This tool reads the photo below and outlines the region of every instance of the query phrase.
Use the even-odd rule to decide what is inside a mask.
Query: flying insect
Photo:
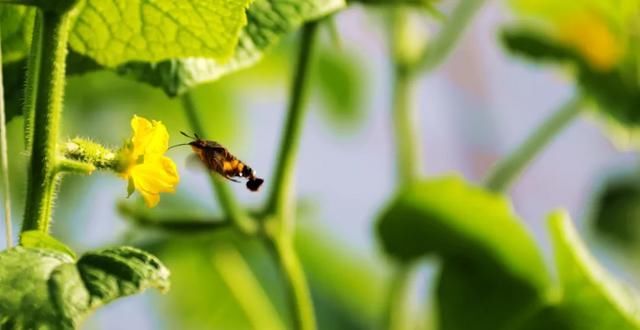
[[[257,191],[263,183],[263,179],[256,176],[256,172],[250,167],[230,153],[225,147],[216,142],[202,139],[196,134],[190,136],[183,132],[179,132],[184,136],[193,140],[191,142],[172,146],[171,148],[184,145],[189,145],[202,163],[210,170],[215,172],[227,179],[234,182],[241,182],[233,178],[247,178],[246,187],[251,191]]]

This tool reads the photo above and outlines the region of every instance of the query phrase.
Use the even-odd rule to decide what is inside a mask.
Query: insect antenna
[[[198,140],[200,139],[197,134],[194,133],[194,136],[190,136],[186,133],[182,131],[180,131],[181,134],[186,137],[192,139]]]
[[[182,144],[178,144],[170,146],[168,149],[173,149],[171,148],[182,146],[189,145],[189,143],[180,143]]]

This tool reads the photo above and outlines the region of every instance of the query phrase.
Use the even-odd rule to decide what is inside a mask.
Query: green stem
[[[69,173],[85,175],[90,175],[97,168],[92,164],[74,160],[62,158],[57,161],[55,172],[58,173]]]
[[[215,173],[211,171],[210,176],[210,180],[224,213],[232,220],[234,224],[242,233],[249,234],[253,234],[257,232],[258,228],[257,223],[252,220],[240,207],[237,201],[226,183]],[[201,123],[195,102],[191,93],[187,92],[181,96],[182,105],[188,121],[194,133],[200,136],[207,136]]]
[[[498,162],[493,168],[485,180],[485,186],[489,189],[496,192],[503,192],[507,190],[513,182],[540,151],[580,113],[583,105],[583,99],[579,95],[570,100],[548,118],[513,152]]]
[[[436,38],[429,45],[427,49],[415,65],[415,72],[429,72],[438,67],[448,56],[453,50],[458,43],[458,41],[468,26],[471,20],[479,10],[488,0],[460,0],[442,27]]]
[[[39,84],[40,72],[40,63],[42,47],[42,14],[40,10],[36,10],[36,14],[35,14],[31,48],[28,59],[27,68],[26,84],[23,109],[24,125],[24,134],[25,148],[29,154],[31,146],[33,131],[33,118],[35,110],[37,94]]]
[[[316,326],[312,300],[303,270],[293,245],[294,227],[294,192],[293,181],[295,173],[295,163],[306,111],[305,100],[309,82],[309,74],[318,27],[318,22],[311,22],[305,24],[302,30],[301,42],[298,55],[298,59],[292,83],[285,127],[281,139],[278,157],[274,176],[272,181],[274,186],[270,193],[267,205],[268,223],[275,223],[275,232],[270,232],[266,239],[267,243],[271,246],[279,264],[288,288],[289,298],[294,319],[294,329],[313,330]]]
[[[58,132],[63,100],[65,77],[65,64],[69,26],[69,14],[50,11],[43,11],[42,16],[42,28],[41,53],[31,54],[30,56],[39,56],[40,76],[38,83],[33,126],[33,136],[26,201],[26,206],[22,231],[39,230],[47,233],[49,230],[50,216],[54,192],[57,186],[56,165]]]
[[[4,99],[4,94],[2,62],[2,52],[1,41],[0,43],[0,164],[2,171],[2,177],[3,199],[4,204],[5,226],[7,248],[11,248],[13,244],[12,239],[11,206],[10,199],[10,188],[9,184],[7,139],[5,110]]]
[[[411,327],[407,313],[407,307],[408,299],[407,295],[409,292],[412,277],[414,273],[412,265],[401,265],[395,269],[395,273],[392,275],[393,280],[387,294],[388,294],[385,309],[388,312],[384,315],[386,319],[384,321],[385,329],[392,330],[410,329]]]
[[[412,102],[413,98],[414,72],[415,68],[407,61],[410,57],[403,53],[403,40],[407,40],[411,31],[408,26],[407,8],[394,8],[391,14],[390,36],[391,44],[391,56],[393,63],[392,119],[394,128],[397,173],[399,189],[408,185],[419,179],[421,175],[421,153],[419,129],[417,118],[417,109]],[[385,307],[383,324],[385,329],[400,329],[409,328],[411,323],[406,310],[409,279],[413,276],[413,268],[409,265],[398,265],[391,279],[387,295],[387,303]]]
[[[420,139],[416,108],[412,106],[413,82],[408,72],[403,69],[400,65],[396,65],[394,69],[393,92],[392,96],[393,100],[392,118],[394,129],[397,171],[400,187],[409,184],[420,176],[422,164],[421,161],[421,154]]]
[[[268,248],[271,251],[279,265],[281,272],[284,276],[285,284],[289,293],[289,298],[288,302],[293,315],[293,328],[301,330],[312,330],[316,329],[316,325],[314,309],[311,294],[306,281],[304,271],[295,250],[291,239],[285,238],[286,239],[265,240]]]
[[[154,215],[150,213],[145,209],[141,209],[124,203],[118,204],[118,210],[121,215],[130,220],[136,225],[141,227],[158,229],[173,233],[196,234],[206,232],[216,231],[221,229],[230,228],[231,221],[224,219],[200,218],[189,218],[182,215],[168,215],[164,214],[160,215]]]
[[[304,24],[296,69],[292,83],[285,127],[281,139],[275,172],[272,179],[273,185],[269,198],[267,206],[268,213],[274,214],[281,218],[291,219],[293,215],[293,181],[295,174],[295,163],[302,130],[303,121],[306,113],[305,100],[309,83],[308,76],[318,27],[316,22]],[[285,232],[293,230],[288,223],[284,223]]]

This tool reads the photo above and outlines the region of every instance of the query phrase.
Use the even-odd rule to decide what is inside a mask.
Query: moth
[[[202,164],[206,166],[210,171],[214,171],[230,181],[237,182],[241,182],[233,178],[243,178],[247,179],[246,186],[250,191],[257,191],[264,182],[262,178],[257,177],[256,172],[250,167],[238,159],[224,147],[215,141],[205,140],[201,138],[196,134],[190,136],[183,132],[179,132],[186,137],[192,139],[191,142],[172,146],[171,148],[183,145],[189,145],[198,157]]]

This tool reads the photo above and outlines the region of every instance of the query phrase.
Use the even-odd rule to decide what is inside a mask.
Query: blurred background
[[[391,91],[391,69],[383,11],[355,5],[335,16],[339,40],[338,51],[329,29],[323,29],[313,77],[310,115],[305,124],[296,177],[298,200],[297,245],[311,286],[320,329],[372,329],[379,321],[391,268],[376,242],[372,224],[395,191],[394,145],[390,119]],[[132,208],[143,204],[136,194],[126,200],[126,183],[110,174],[99,174],[88,177],[70,177],[64,181],[56,208],[54,234],[79,252],[122,243],[138,245],[157,255],[172,272],[172,289],[166,296],[153,292],[121,299],[99,310],[84,323],[83,329],[249,329],[251,324],[224,280],[227,259],[216,254],[217,249],[235,246],[261,281],[265,294],[270,297],[283,321],[288,319],[282,288],[272,259],[254,242],[247,242],[231,231],[173,234],[136,226],[120,214],[116,205],[124,203]],[[502,1],[491,1],[483,7],[446,63],[429,75],[419,79],[412,102],[418,108],[423,170],[430,177],[458,171],[471,181],[479,182],[496,160],[516,147],[538,124],[574,94],[574,83],[562,72],[508,55],[497,39],[499,29],[512,18]],[[511,191],[515,210],[526,221],[550,262],[550,246],[543,219],[552,208],[567,207],[598,259],[633,286],[637,286],[636,266],[627,255],[615,253],[593,235],[589,221],[592,202],[611,178],[633,171],[637,166],[636,154],[617,150],[593,119],[585,115],[560,134],[526,171]],[[257,207],[264,202],[275,160],[296,50],[295,36],[291,36],[258,65],[199,88],[194,92],[209,139],[219,141],[266,179],[264,190],[251,194],[240,184],[231,186],[244,204]],[[171,144],[187,142],[178,132],[190,130],[178,100],[169,99],[159,90],[120,77],[110,72],[97,72],[68,79],[62,137],[89,136],[108,145],[117,146],[130,135],[129,119],[134,114],[162,121],[170,131]],[[215,219],[220,213],[205,173],[188,167],[186,160],[191,150],[177,148],[168,153],[179,166],[181,181],[176,195],[163,195],[161,204],[149,214],[182,218]],[[22,118],[14,118],[9,124],[14,219],[20,219],[24,203],[26,157],[22,156]],[[438,265],[433,259],[422,266],[412,283],[412,310],[430,310],[422,298],[430,295],[429,279]],[[437,31],[438,21],[417,15],[415,25],[428,38]],[[429,328],[433,322],[428,313],[420,313],[419,323]],[[0,245],[4,244],[4,228],[0,228]]]

